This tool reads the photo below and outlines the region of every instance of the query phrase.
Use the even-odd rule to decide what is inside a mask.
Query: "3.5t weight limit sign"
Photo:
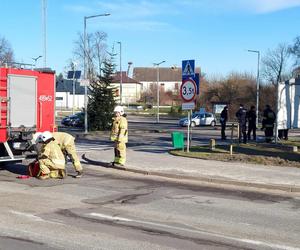
[[[185,102],[189,102],[193,101],[196,95],[196,84],[194,80],[190,79],[187,79],[183,81],[180,89],[180,93],[181,97],[184,101]]]

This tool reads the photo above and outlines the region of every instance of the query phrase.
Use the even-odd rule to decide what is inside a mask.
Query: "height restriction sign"
[[[194,80],[192,79],[184,79],[181,85],[180,92],[181,98],[182,98],[184,102],[189,102],[193,101],[196,95],[196,84]]]

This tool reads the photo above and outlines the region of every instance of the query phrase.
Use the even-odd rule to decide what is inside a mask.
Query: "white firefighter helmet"
[[[31,142],[33,144],[39,144],[37,143],[41,142],[41,140],[42,132],[37,132],[33,134]]]
[[[121,106],[117,106],[114,108],[114,112],[119,112],[122,116],[124,113],[124,108]]]
[[[40,137],[43,142],[45,142],[50,139],[54,137],[53,136],[51,132],[47,131],[45,131],[45,133],[44,131]]]

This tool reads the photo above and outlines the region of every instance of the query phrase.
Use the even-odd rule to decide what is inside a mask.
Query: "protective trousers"
[[[71,159],[73,165],[76,171],[81,172],[83,169],[81,165],[80,161],[76,152],[75,146],[73,142],[72,144],[66,145],[63,150]]]
[[[54,132],[53,135],[55,139],[55,140],[58,144],[66,157],[69,156],[76,171],[80,172],[82,171],[82,167],[79,159],[76,152],[75,143],[75,138],[71,135],[67,133],[63,132]]]
[[[40,171],[38,175],[39,176],[48,176],[52,178],[58,178],[63,177],[63,173],[65,168],[65,163],[64,156],[58,144],[53,141],[52,141],[47,144],[43,146],[41,153],[38,160],[39,161]]]
[[[119,143],[115,143],[115,146],[114,151],[115,155],[114,162],[120,164],[124,165],[126,162],[126,143],[122,142],[117,142]]]

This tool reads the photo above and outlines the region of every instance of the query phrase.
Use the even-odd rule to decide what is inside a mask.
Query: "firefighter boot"
[[[81,178],[82,176],[82,171],[76,171],[76,176],[75,174],[74,178]]]
[[[37,178],[41,180],[45,180],[50,178],[50,175],[48,174],[42,174],[37,177]]]

